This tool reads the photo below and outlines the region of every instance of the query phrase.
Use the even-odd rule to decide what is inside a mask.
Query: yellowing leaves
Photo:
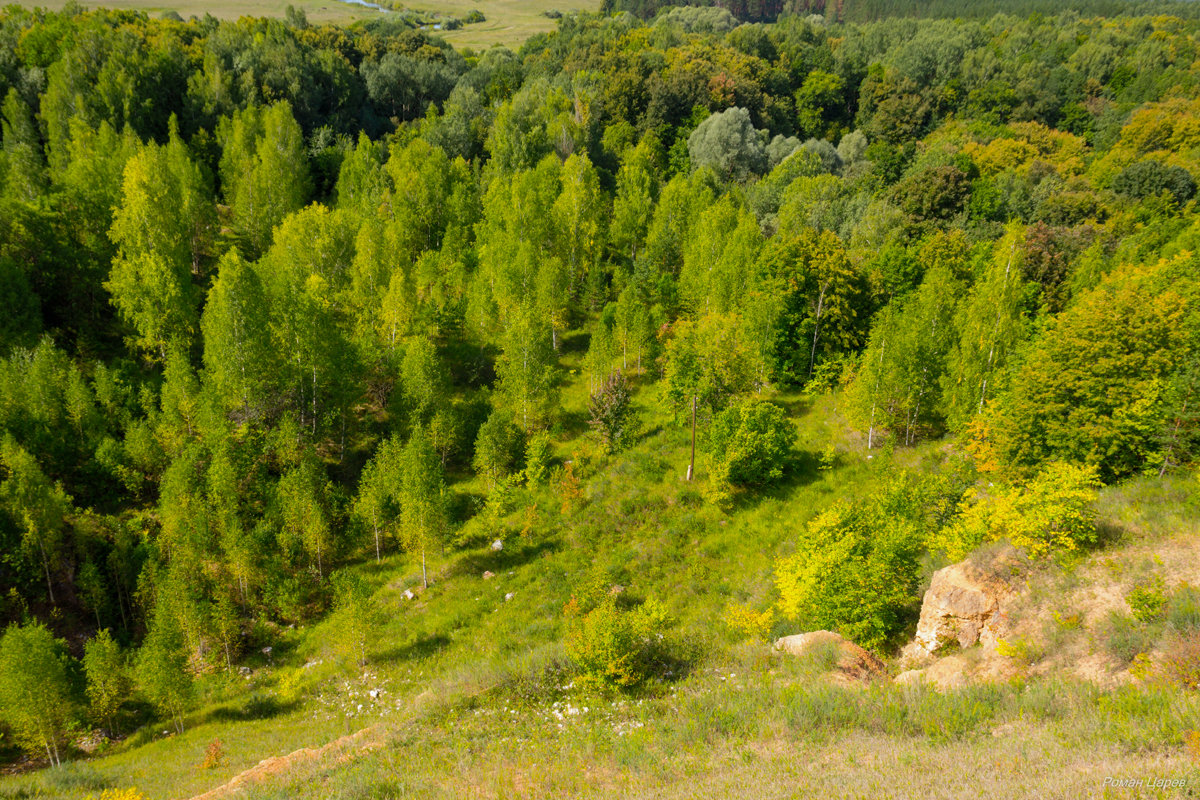
[[[1121,132],[1119,140],[1107,154],[1093,164],[1092,177],[1098,184],[1105,185],[1125,167],[1146,157],[1150,157],[1172,166],[1179,166],[1195,174],[1200,168],[1200,99],[1192,100],[1175,98],[1159,103],[1151,103],[1133,112]]]
[[[973,159],[983,175],[988,176],[1011,170],[1021,174],[1027,173],[1034,162],[1039,161],[1053,165],[1061,176],[1073,176],[1083,172],[1087,149],[1086,141],[1067,132],[1057,131],[1035,122],[1014,123],[1009,126],[1013,138],[997,138],[986,144],[969,141],[962,150]]]
[[[1093,505],[1100,482],[1095,467],[1083,467],[1061,462],[1055,462],[1048,465],[1028,483],[968,490],[961,501],[959,515],[955,523],[935,537],[934,546],[944,551],[952,559],[960,559],[980,545],[992,541],[1006,540],[1037,557],[1056,552],[1068,552],[1093,539],[1095,534]]]

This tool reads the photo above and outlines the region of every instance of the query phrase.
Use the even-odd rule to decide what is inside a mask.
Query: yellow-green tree
[[[51,764],[61,764],[60,746],[64,741],[75,706],[64,643],[56,639],[43,624],[33,623],[22,626],[10,625],[0,637],[0,717],[15,735],[18,744],[32,754],[44,751]]]

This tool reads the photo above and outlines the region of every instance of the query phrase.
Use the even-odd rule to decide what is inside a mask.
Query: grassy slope
[[[638,392],[644,434],[621,458],[588,460],[582,418],[586,388],[574,377],[562,389],[568,411],[557,454],[584,465],[584,501],[564,515],[555,488],[519,492],[511,514],[471,525],[479,545],[433,561],[434,585],[411,602],[402,593],[420,583],[416,564],[398,555],[357,568],[374,584],[382,620],[372,640],[368,674],[342,668],[329,650],[337,632],[326,623],[278,632],[271,658],[255,652],[246,661],[256,668],[251,679],[208,678],[202,710],[193,714],[182,737],[145,729],[106,755],[66,770],[0,781],[0,796],[82,796],[106,786],[136,786],[152,798],[188,797],[213,788],[264,758],[320,745],[381,721],[373,752],[286,765],[251,794],[256,797],[726,797],[751,784],[761,797],[878,795],[885,788],[903,797],[957,796],[961,786],[944,778],[946,768],[992,789],[995,795],[1074,797],[1096,792],[1107,774],[1199,775],[1182,745],[1184,730],[1200,729],[1200,699],[1173,690],[1104,692],[1051,677],[1018,688],[974,688],[943,695],[918,687],[879,686],[866,691],[831,687],[815,676],[816,666],[774,656],[764,644],[739,642],[718,620],[730,601],[767,605],[774,561],[791,546],[806,520],[836,498],[869,491],[896,469],[934,469],[943,453],[932,445],[867,460],[840,420],[837,396],[776,398],[797,415],[800,448],[813,453],[832,440],[842,453],[834,470],[822,472],[807,458],[787,484],[726,514],[703,502],[695,487],[682,482],[688,443],[652,384]],[[679,636],[702,654],[693,673],[629,699],[582,696],[552,667],[561,660],[561,610],[575,583],[598,563],[632,594],[663,599],[677,618]],[[1175,523],[1155,517],[1145,491],[1111,491],[1105,513],[1145,540]],[[213,739],[221,740],[226,761],[212,770],[199,768]],[[494,537],[505,541],[502,553],[485,547]],[[570,352],[564,366],[578,368],[579,353]]]
[[[478,9],[485,15],[486,21],[439,34],[454,45],[481,48],[502,44],[515,48],[535,33],[552,31],[557,23],[543,14],[546,10],[571,11],[596,11],[599,7],[599,0],[413,0],[407,6],[417,11],[463,18],[471,10]],[[379,15],[377,11],[357,8],[337,0],[162,0],[81,0],[80,4],[89,8],[103,7],[135,9],[156,16],[165,11],[174,10],[184,18],[207,13],[222,19],[236,19],[243,16],[283,17],[288,4],[304,10],[311,23],[346,23]],[[67,0],[36,0],[17,4],[60,9]]]

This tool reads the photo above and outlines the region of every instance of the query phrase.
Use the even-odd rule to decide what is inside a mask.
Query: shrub
[[[130,688],[125,656],[106,628],[86,642],[83,662],[86,678],[86,692],[89,703],[89,717],[93,722],[111,733],[114,729],[114,720],[118,710],[129,694]]]
[[[1188,689],[1200,689],[1200,630],[1194,630],[1186,634],[1174,637],[1167,646],[1163,654],[1161,670],[1166,678]]]
[[[652,599],[638,605],[622,602],[623,596],[608,590],[607,576],[601,575],[591,579],[573,596],[564,609],[567,620],[565,644],[567,654],[577,668],[577,681],[583,686],[593,688],[613,687],[622,688],[638,685],[652,676],[665,657],[664,633],[670,623],[665,607]]]
[[[1103,648],[1121,667],[1130,664],[1137,655],[1149,652],[1153,647],[1157,638],[1158,631],[1140,622],[1128,614],[1114,610],[1105,618],[1100,627]]]
[[[752,399],[731,407],[717,415],[712,424],[708,439],[711,491],[719,497],[727,497],[731,487],[761,486],[780,479],[791,458],[795,432],[794,426],[780,407],[768,402]]]
[[[1191,730],[1186,733],[1186,740],[1188,752],[1195,763],[1200,764],[1200,730]]]
[[[1026,484],[1001,487],[987,497],[974,490],[968,491],[961,503],[958,518],[935,543],[953,559],[961,558],[984,542],[1005,539],[1036,557],[1059,551],[1071,551],[1084,544],[1094,541],[1096,532],[1092,507],[1099,482],[1095,468],[1052,462]]]
[[[88,795],[86,800],[147,800],[146,796],[135,788],[122,788],[120,789],[105,789],[98,797],[95,795]]]
[[[606,452],[612,453],[622,449],[631,439],[630,423],[632,418],[631,395],[627,381],[622,372],[618,371],[611,375],[590,398],[590,418],[589,423]]]
[[[1029,640],[1023,637],[1015,637],[1011,639],[997,641],[996,652],[1002,657],[1010,659],[1022,667],[1027,667],[1039,660],[1042,654],[1039,648]]]
[[[549,468],[551,459],[551,440],[548,434],[541,432],[530,437],[525,447],[525,468],[524,472],[526,481],[530,486],[539,486],[545,481]]]
[[[339,659],[345,664],[355,666],[359,669],[365,668],[367,661],[367,645],[374,627],[375,609],[371,601],[371,589],[359,574],[347,570],[341,570],[333,574],[330,581],[333,591],[333,634],[331,642]]]
[[[889,507],[886,500],[882,503],[838,504],[812,520],[796,554],[781,561],[776,568],[776,584],[781,596],[780,607],[787,616],[804,616],[813,627],[837,630],[868,649],[880,649],[898,634],[918,598],[917,589],[920,571],[921,534],[913,520]]]
[[[726,609],[724,615],[724,621],[726,625],[743,639],[767,640],[774,620],[774,609],[769,608],[762,612],[755,611],[750,605],[737,604],[730,604]]]
[[[204,759],[201,766],[202,769],[207,770],[213,769],[223,765],[225,761],[225,756],[222,743],[220,739],[214,739],[206,747]]]
[[[1164,584],[1161,576],[1155,576],[1151,579],[1139,584],[1126,595],[1126,600],[1135,619],[1141,622],[1146,623],[1157,620],[1164,615],[1168,601],[1164,591]]]
[[[1166,606],[1165,617],[1170,627],[1178,632],[1187,632],[1200,629],[1200,589],[1189,586],[1182,586],[1171,595]]]
[[[480,428],[476,439],[473,465],[476,472],[486,477],[490,488],[494,486],[498,480],[511,474],[519,468],[524,446],[523,433],[501,412],[497,411],[492,413]]]

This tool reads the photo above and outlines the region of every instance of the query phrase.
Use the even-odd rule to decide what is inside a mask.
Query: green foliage
[[[862,360],[862,365],[849,390],[852,415],[858,425],[868,430],[868,448],[873,447],[881,427],[906,445],[942,429],[942,378],[954,340],[953,322],[962,283],[952,261],[931,266],[917,291],[889,303],[876,318]],[[959,237],[945,237],[950,243]]]
[[[1200,590],[1190,586],[1181,586],[1169,595],[1165,615],[1168,623],[1172,629],[1184,633],[1195,630],[1200,629]]]
[[[1036,556],[1070,552],[1095,541],[1096,536],[1094,503],[1100,483],[1095,469],[1062,463],[1051,463],[1028,482],[996,486],[985,492],[975,489],[968,490],[955,521],[936,542],[953,559],[959,559],[984,542],[1006,540]]]
[[[1160,635],[1160,630],[1150,626],[1121,611],[1113,610],[1101,621],[1098,632],[1103,648],[1120,667],[1128,666],[1139,655],[1149,653],[1154,647]]]
[[[424,429],[418,426],[411,435],[403,450],[400,495],[402,540],[410,551],[417,551],[421,554],[423,579],[426,585],[425,560],[426,552],[440,544],[445,534],[446,514],[444,492],[444,478],[439,460]]]
[[[88,713],[91,720],[97,725],[110,732],[114,731],[115,718],[118,711],[130,695],[130,683],[126,658],[108,630],[103,629],[85,643],[83,662],[87,683]]]
[[[51,604],[55,600],[51,570],[57,563],[65,529],[66,518],[71,508],[71,500],[60,484],[52,484],[34,457],[16,442],[11,435],[7,435],[0,444],[0,464],[3,468],[4,481],[0,483],[0,503],[21,532],[21,547],[28,558],[39,560],[45,574],[46,586]]]
[[[353,515],[372,532],[376,561],[380,560],[384,537],[396,534],[401,511],[400,489],[403,477],[404,464],[403,447],[401,441],[393,436],[381,442],[372,458],[365,466],[360,476],[358,492],[353,505]]]
[[[475,444],[473,465],[476,472],[484,476],[487,480],[489,487],[493,487],[498,480],[518,470],[524,446],[523,437],[520,430],[507,419],[505,413],[493,412],[479,429]]]
[[[231,408],[239,406],[250,416],[262,416],[264,405],[270,401],[273,380],[277,374],[278,353],[272,343],[266,294],[259,273],[233,250],[220,260],[216,279],[208,294],[201,323],[204,339],[204,362],[206,375],[224,404]]]
[[[736,396],[751,390],[761,370],[744,333],[741,319],[735,315],[709,314],[696,321],[680,321],[675,327],[673,338],[668,342],[666,375],[667,395],[678,413],[689,407],[693,399],[713,414],[728,406]]]
[[[634,434],[633,425],[630,387],[622,371],[616,371],[590,397],[589,412],[590,416],[589,424],[606,452],[614,453],[622,449],[631,441]]]
[[[659,586],[664,565],[687,559],[685,587],[718,587],[677,601],[697,627],[741,596],[761,607],[762,552],[776,552],[783,520],[822,513],[852,486],[863,498],[815,529],[844,564],[805,544],[787,572],[798,586],[812,562],[829,587],[791,591],[798,614],[882,643],[912,608],[913,555],[927,547],[961,554],[999,535],[1048,554],[1089,544],[1094,480],[1192,469],[1200,451],[1200,374],[1194,176],[1200,173],[1194,58],[1198,16],[1181,5],[1158,17],[1103,12],[1101,19],[1037,8],[914,9],[959,20],[884,19],[878,2],[848,4],[820,19],[801,6],[674,8],[649,26],[628,15],[563,14],[559,28],[511,49],[459,52],[424,30],[431,21],[400,10],[341,28],[304,19],[186,22],[119,11],[0,11],[0,572],[8,620],[44,617],[59,631],[113,627],[84,648],[91,661],[116,664],[126,643],[144,694],[177,721],[188,705],[187,676],[233,667],[245,629],[270,641],[275,621],[309,622],[326,608],[329,568],[365,569],[373,583],[398,545],[455,582],[454,560],[485,530],[539,529],[538,590],[552,597],[579,559],[634,564]],[[718,521],[692,488],[673,485],[688,436],[667,422],[689,418],[692,407],[721,492],[776,480],[795,426],[822,461],[820,473]],[[944,448],[969,450],[989,477],[964,504],[949,488],[902,502],[866,489],[897,462],[915,463]],[[485,618],[494,651],[507,659],[526,590],[493,616],[436,587],[416,605],[441,623],[394,614],[416,643],[453,616],[452,630]],[[600,681],[626,680],[632,607],[616,601],[592,625]],[[622,455],[590,463],[578,450],[594,392],[607,443]],[[330,627],[355,632],[350,662],[363,662],[362,618],[337,591]],[[905,731],[939,722],[917,694],[908,707],[875,700]],[[1184,631],[1195,610],[1171,593],[1159,631]],[[94,684],[93,723],[121,693],[84,665]],[[845,719],[815,695],[798,702],[797,720]],[[738,580],[714,581],[714,559],[747,565]],[[238,697],[231,683],[203,678],[204,698]],[[617,366],[628,382],[614,403],[604,399]],[[567,460],[563,480],[546,485],[553,453]],[[632,441],[629,407],[646,416],[645,435]],[[534,623],[519,644],[550,645]],[[380,566],[353,566],[374,548]],[[764,616],[744,615],[761,639]]]
[[[61,764],[60,745],[65,744],[65,737],[75,706],[64,642],[56,639],[43,624],[35,623],[22,626],[10,625],[0,639],[0,717],[14,734],[18,744],[32,755],[39,756],[44,752],[51,764]]]
[[[711,115],[698,126],[688,139],[688,155],[693,169],[709,167],[724,179],[743,182],[753,175],[761,174],[766,171],[767,161],[765,142],[753,125],[748,110],[744,108],[729,108],[722,112]]]
[[[997,444],[1002,454],[1013,463],[1030,466],[1056,459],[1095,465],[1103,479],[1110,480],[1164,463],[1163,437],[1181,417],[1181,396],[1168,388],[1191,373],[1198,336],[1197,293],[1200,288],[1190,256],[1145,266],[1119,269],[1048,324],[1040,336],[1031,343],[999,409]],[[1120,326],[1112,325],[1113,318],[1125,320]]]
[[[1168,603],[1163,578],[1157,575],[1150,579],[1138,584],[1126,594],[1126,600],[1135,619],[1143,623],[1153,622],[1161,618],[1165,613]]]
[[[1005,237],[998,242],[986,271],[974,287],[969,299],[959,310],[955,322],[957,339],[949,355],[949,367],[943,378],[948,423],[951,429],[963,429],[976,414],[982,414],[998,393],[1004,370],[1017,347],[1027,334],[1024,303],[1026,295],[1022,274],[1021,231],[1011,226]]]
[[[552,452],[552,438],[543,431],[530,436],[526,444],[524,456],[524,475],[527,485],[536,487],[543,484],[547,478],[551,464]]]
[[[116,211],[110,236],[118,251],[106,287],[123,319],[134,328],[137,347],[163,360],[171,347],[188,347],[198,328],[199,293],[193,281],[208,253],[216,217],[207,178],[192,160],[174,128],[168,145],[161,147],[151,142],[125,165],[121,204]]]
[[[189,667],[184,634],[173,615],[159,610],[151,619],[149,629],[135,660],[135,678],[139,692],[154,706],[161,716],[169,720],[179,733],[184,731],[184,714],[192,701],[194,689],[192,677]]]
[[[372,603],[370,589],[358,573],[342,570],[331,574],[330,581],[333,593],[333,609],[330,619],[334,649],[337,655],[342,661],[355,667],[359,670],[365,669],[368,662],[367,647],[372,631],[375,627],[375,609]]]
[[[759,487],[779,480],[790,466],[796,434],[794,425],[780,406],[758,399],[749,399],[730,407],[715,416],[709,431],[706,446],[709,468],[710,492],[718,498],[727,497],[733,488]]]
[[[232,118],[224,120],[218,130],[218,139],[222,146],[220,172],[226,202],[231,206],[238,229],[245,237],[251,253],[264,253],[271,244],[273,230],[287,215],[300,209],[307,201],[310,188],[309,170],[302,132],[293,115],[291,105],[283,100],[264,109],[252,108],[235,112]]]
[[[1120,194],[1139,199],[1157,195],[1165,191],[1170,193],[1178,204],[1186,203],[1196,192],[1196,183],[1187,170],[1177,166],[1169,166],[1154,159],[1146,159],[1134,163],[1127,167],[1113,179],[1112,190]]]
[[[808,628],[836,630],[867,649],[884,648],[902,632],[919,604],[920,557],[926,541],[937,530],[937,520],[926,515],[956,495],[952,485],[918,484],[899,479],[878,495],[852,503],[838,502],[812,519],[794,554],[779,560],[774,572],[783,615],[803,619]]]
[[[664,606],[651,598],[639,604],[627,602],[621,594],[613,592],[603,572],[593,572],[577,590],[564,609],[567,629],[564,640],[567,654],[577,670],[576,682],[585,687],[598,688],[627,688],[639,685],[656,676],[666,655],[665,635],[672,622]]]

